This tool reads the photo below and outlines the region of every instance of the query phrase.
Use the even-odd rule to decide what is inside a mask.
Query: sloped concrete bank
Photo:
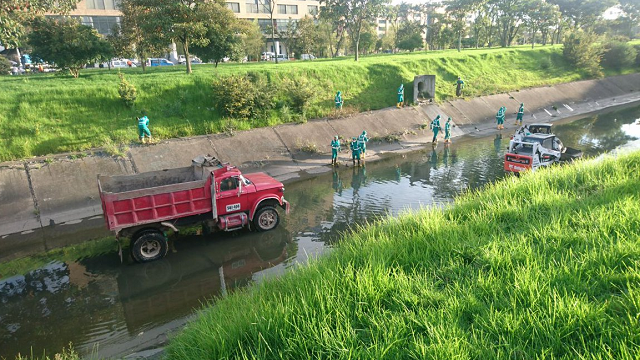
[[[513,123],[516,110],[522,101],[526,106],[525,123],[554,121],[582,115],[607,108],[640,101],[640,73],[602,79],[576,82],[469,99],[460,99],[437,104],[428,103],[401,109],[391,108],[359,114],[343,118],[315,120],[304,124],[291,124],[236,133],[173,139],[150,145],[135,146],[128,151],[125,158],[114,158],[96,150],[92,155],[84,157],[67,154],[0,164],[0,260],[22,256],[22,249],[40,249],[44,250],[61,245],[47,242],[50,236],[39,235],[54,225],[70,224],[89,229],[101,221],[101,208],[96,179],[97,174],[128,174],[186,166],[198,154],[211,154],[225,162],[237,165],[245,171],[264,171],[285,182],[329,171],[330,138],[341,134],[346,140],[366,130],[371,138],[367,152],[367,161],[374,161],[385,153],[411,151],[430,143],[432,132],[425,126],[439,113],[445,120],[450,115],[455,125],[451,136],[487,136],[495,132],[495,114],[500,106],[507,106],[506,132],[510,133],[515,127]],[[342,164],[349,158],[346,148],[340,156]]]

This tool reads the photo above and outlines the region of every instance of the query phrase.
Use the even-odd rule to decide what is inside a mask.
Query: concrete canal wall
[[[445,120],[450,115],[456,125],[451,133],[454,138],[468,133],[473,136],[486,136],[495,131],[495,114],[500,106],[507,106],[506,133],[511,133],[516,110],[522,101],[526,106],[525,123],[554,121],[624,104],[640,101],[640,73],[596,80],[590,80],[468,99],[459,99],[437,104],[428,103],[401,109],[391,108],[335,119],[314,120],[304,124],[290,124],[235,133],[172,139],[152,145],[135,146],[129,149],[125,158],[113,158],[96,149],[91,156],[81,157],[67,154],[0,164],[0,254],[15,254],[18,249],[25,247],[49,248],[42,238],[27,236],[36,229],[42,230],[54,224],[76,223],[89,218],[93,223],[99,222],[102,211],[97,186],[97,174],[128,174],[186,166],[199,154],[211,154],[223,161],[237,165],[247,171],[264,171],[284,182],[329,170],[330,139],[338,134],[348,139],[366,130],[371,140],[368,146],[367,161],[373,160],[388,152],[411,151],[430,142],[432,134],[426,125],[439,113]],[[343,165],[349,156],[346,148],[340,156]]]

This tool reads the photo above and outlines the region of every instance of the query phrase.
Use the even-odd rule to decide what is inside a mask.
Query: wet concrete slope
[[[401,109],[391,108],[334,119],[315,120],[304,124],[290,124],[235,133],[166,140],[154,145],[133,146],[127,153],[125,158],[115,159],[96,150],[93,155],[81,158],[66,155],[0,164],[0,248],[5,251],[22,246],[46,247],[37,236],[32,244],[11,244],[11,234],[28,234],[34,230],[54,224],[73,222],[101,215],[101,210],[96,178],[97,174],[128,174],[186,166],[196,156],[202,154],[214,155],[223,161],[237,165],[247,171],[264,171],[283,181],[328,171],[331,138],[338,134],[346,142],[366,129],[371,140],[368,145],[366,160],[370,161],[389,151],[409,151],[430,141],[432,134],[427,125],[439,113],[445,121],[450,115],[454,123],[452,137],[464,135],[487,136],[495,127],[495,114],[500,106],[507,106],[506,129],[512,128],[517,108],[522,101],[525,105],[525,123],[553,121],[619,105],[640,101],[640,73],[597,80],[589,80],[468,99],[458,99],[438,104],[425,104]],[[340,156],[341,161],[348,161],[349,153],[346,144]]]

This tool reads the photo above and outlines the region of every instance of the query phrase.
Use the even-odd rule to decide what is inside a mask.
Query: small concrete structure
[[[413,98],[413,103],[418,103],[418,100],[425,100],[432,99],[435,97],[435,93],[436,75],[419,75],[414,77]]]

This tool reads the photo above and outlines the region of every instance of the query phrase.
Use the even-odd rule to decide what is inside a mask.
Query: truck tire
[[[256,213],[253,221],[255,228],[259,231],[268,231],[276,228],[279,223],[279,215],[275,208],[271,206],[264,206],[259,209]]]
[[[131,253],[135,261],[141,263],[152,261],[162,258],[168,253],[168,245],[166,237],[159,231],[154,230],[152,231],[142,231],[134,240],[132,238]]]

